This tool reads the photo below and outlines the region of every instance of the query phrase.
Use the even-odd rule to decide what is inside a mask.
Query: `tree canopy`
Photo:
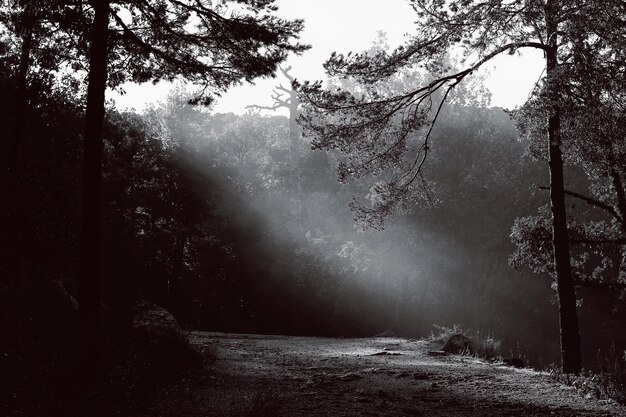
[[[183,0],[155,1],[118,1],[98,0],[91,2],[24,2],[16,0],[2,9],[1,22],[11,34],[11,40],[22,46],[17,65],[18,105],[15,110],[16,128],[12,146],[8,147],[12,154],[21,154],[20,125],[24,118],[27,82],[40,68],[49,69],[53,77],[63,74],[62,62],[67,63],[86,89],[81,208],[80,291],[81,327],[83,334],[86,376],[92,375],[88,368],[97,365],[100,333],[100,297],[102,214],[102,159],[103,145],[102,130],[105,113],[105,91],[107,87],[117,87],[126,81],[145,82],[183,78],[197,84],[199,89],[190,99],[195,103],[209,104],[215,97],[232,85],[257,78],[273,76],[279,64],[291,53],[301,53],[307,46],[294,42],[303,26],[303,20],[284,20],[275,16],[276,7],[273,0],[243,0],[219,2]],[[10,214],[6,219],[10,224],[23,216]],[[21,178],[9,168],[8,173],[12,180]],[[11,235],[21,236],[19,225]],[[8,212],[14,213],[19,203]]]

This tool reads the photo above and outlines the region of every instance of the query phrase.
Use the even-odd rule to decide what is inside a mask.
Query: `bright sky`
[[[315,80],[324,78],[323,63],[333,51],[346,53],[350,51],[358,52],[369,48],[380,30],[385,32],[392,48],[403,43],[404,35],[413,31],[414,13],[407,0],[387,0],[383,3],[377,0],[276,0],[280,16],[287,18],[305,18],[305,28],[300,41],[312,45],[312,49],[299,56],[291,56],[285,65],[293,67],[291,73],[300,80]],[[524,102],[543,69],[541,52],[529,49],[522,57],[504,55],[497,58],[482,70],[489,73],[487,83],[492,93],[492,105],[511,108]],[[244,113],[248,104],[272,105],[271,93],[274,87],[285,80],[279,75],[277,79],[259,80],[253,85],[234,87],[221,97],[214,108],[216,112]],[[172,86],[164,83],[156,86],[149,84],[124,86],[127,94],[121,97],[114,93],[109,94],[121,108],[133,107],[140,111],[148,104],[163,100]]]

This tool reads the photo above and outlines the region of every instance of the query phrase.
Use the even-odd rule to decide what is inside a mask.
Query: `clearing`
[[[207,370],[191,374],[179,382],[161,390],[159,401],[144,409],[147,416],[242,416],[479,416],[626,416],[626,408],[611,401],[586,398],[573,388],[554,382],[545,373],[496,365],[472,358],[457,356],[430,357],[427,353],[440,347],[424,341],[399,338],[375,338],[343,339],[231,334],[194,332],[189,336],[193,345],[216,354],[216,360],[207,366]]]

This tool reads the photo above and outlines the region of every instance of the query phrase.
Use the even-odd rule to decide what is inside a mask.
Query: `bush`
[[[597,365],[598,371],[594,372],[586,370],[583,370],[580,375],[570,374],[563,373],[560,367],[553,364],[550,368],[550,376],[555,380],[561,383],[575,387],[582,393],[587,396],[603,399],[612,399],[621,404],[626,404],[626,351],[617,353],[612,346],[606,354],[598,353],[597,360]]]
[[[433,326],[434,330],[431,330],[431,334],[428,339],[430,342],[442,344],[446,342],[450,337],[456,334],[464,334],[464,331],[461,325],[455,324],[451,327],[447,327],[434,324]]]
[[[491,334],[487,333],[476,332],[476,336],[469,336],[475,343],[475,355],[482,358],[492,360],[501,357],[500,350],[501,345],[502,341]]]

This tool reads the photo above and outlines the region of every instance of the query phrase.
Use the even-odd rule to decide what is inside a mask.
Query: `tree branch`
[[[193,62],[185,62],[147,43],[139,37],[136,33],[132,31],[116,13],[112,13],[113,17],[119,26],[123,29],[124,33],[132,39],[136,43],[147,51],[154,53],[158,57],[171,64],[174,64],[183,68],[192,68],[201,73],[209,72],[210,73],[216,70],[232,72],[231,68],[223,66],[213,66],[204,64],[196,60]]]
[[[617,212],[614,207],[600,201],[594,199],[572,191],[564,190],[565,194],[578,199],[584,201],[588,204],[596,207],[608,212],[620,222],[623,222],[622,218]],[[539,189],[544,190],[550,190],[550,187],[540,186]]]
[[[291,82],[295,81],[294,80],[294,77],[290,74],[289,73],[290,70],[291,72],[292,66],[289,66],[286,68],[279,67],[280,70],[285,77]]]
[[[281,85],[280,85],[275,88],[289,94],[292,94],[293,91],[286,88]]]
[[[252,105],[248,105],[244,108],[248,109],[252,109],[267,110],[274,111],[283,106],[279,104],[275,104],[274,106],[264,106],[253,104]]]
[[[440,113],[441,110],[449,94],[454,87],[461,82],[464,76],[463,76],[447,88],[447,89],[442,99],[437,108],[437,110],[426,134],[422,148],[424,150],[424,154],[418,167],[413,176],[407,184],[411,184],[417,177],[419,175],[427,157],[429,148],[428,143],[431,133]],[[413,167],[417,164],[419,157],[416,157]]]

